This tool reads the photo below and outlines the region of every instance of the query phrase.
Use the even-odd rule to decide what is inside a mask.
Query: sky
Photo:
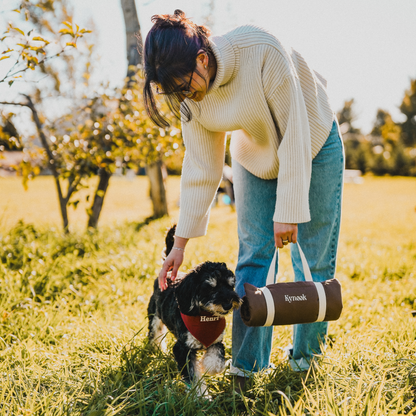
[[[397,122],[404,121],[398,108],[403,98],[405,90],[409,88],[411,78],[416,78],[416,0],[254,0],[136,0],[136,5],[144,38],[151,26],[150,16],[160,13],[172,13],[177,8],[182,10],[197,23],[205,23],[209,10],[208,3],[214,4],[211,29],[214,35],[220,35],[239,25],[252,24],[266,28],[272,33],[288,48],[292,47],[302,54],[310,66],[324,76],[328,82],[328,91],[334,111],[341,110],[345,100],[354,99],[356,116],[355,127],[361,129],[364,134],[371,132],[378,108],[389,111]],[[126,73],[125,38],[123,16],[119,0],[72,0],[75,12],[74,21],[82,25],[93,19],[97,33],[97,49],[100,71],[98,76],[109,80],[114,85],[121,85]],[[14,0],[0,0],[0,8],[2,8]]]

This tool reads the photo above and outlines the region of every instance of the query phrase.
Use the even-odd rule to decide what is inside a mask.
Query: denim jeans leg
[[[344,163],[343,144],[338,132],[337,124],[334,122],[331,132],[325,144],[313,161],[309,198],[311,218],[311,222],[299,224],[298,231],[298,239],[310,267],[312,275],[314,281],[323,281],[333,278],[335,274],[337,249],[340,226]],[[294,325],[292,358],[290,362],[293,369],[300,370],[309,368],[309,363],[312,356],[321,353],[321,344],[325,343],[328,327],[327,321],[318,323]],[[295,281],[304,280],[299,252],[296,245],[291,245],[291,254],[295,275]]]
[[[276,180],[263,180],[253,175],[235,161],[233,161],[233,177],[238,225],[239,245],[239,253],[236,271],[236,291],[241,296],[245,295],[243,283],[247,282],[259,287],[265,286],[268,271],[274,252],[273,221],[273,215],[275,207]],[[269,365],[272,341],[273,327],[247,327],[241,319],[239,309],[233,313],[232,344],[232,362],[231,373],[243,375],[241,371],[245,372],[258,371]]]

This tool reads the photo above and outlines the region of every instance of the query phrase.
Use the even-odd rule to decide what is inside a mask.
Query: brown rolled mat
[[[273,325],[287,325],[316,322],[319,311],[319,299],[317,290],[314,282],[306,281],[291,282],[271,284],[266,286],[270,291],[274,302],[275,313]],[[258,288],[246,282],[244,286],[246,294],[243,298],[243,302],[240,311],[241,317],[244,323],[248,326],[264,326],[267,316],[267,307],[265,298],[263,292]],[[337,278],[321,282],[325,292],[327,305],[324,321],[337,320],[340,316],[343,306],[341,292],[341,286]]]

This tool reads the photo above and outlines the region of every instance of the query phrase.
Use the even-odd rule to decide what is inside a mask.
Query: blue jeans
[[[324,281],[334,277],[336,265],[336,258],[340,224],[344,161],[343,145],[339,134],[337,125],[334,121],[329,137],[317,156],[313,159],[309,198],[311,221],[298,224],[298,240],[308,261],[314,281]],[[238,224],[239,254],[236,272],[236,290],[240,297],[244,295],[244,283],[248,282],[258,287],[265,286],[267,274],[275,249],[273,227],[273,216],[275,207],[277,180],[263,180],[250,173],[237,162],[233,160],[233,177]],[[255,372],[269,366],[272,340],[273,327],[247,327],[242,321],[238,309],[233,316],[232,341],[232,374],[243,374],[239,370]],[[325,342],[328,325],[327,321],[318,323],[294,325],[293,338],[293,349],[291,353],[291,366],[306,370],[313,355],[321,353],[321,344]],[[304,280],[300,256],[296,245],[291,245],[291,257],[295,275],[295,281]]]

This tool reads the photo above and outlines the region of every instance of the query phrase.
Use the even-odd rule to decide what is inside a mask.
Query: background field
[[[188,391],[179,378],[171,355],[151,350],[146,343],[146,308],[154,278],[160,266],[164,232],[178,215],[179,178],[169,178],[168,193],[171,216],[145,225],[142,221],[152,213],[146,178],[112,179],[100,222],[100,230],[90,234],[84,232],[87,219],[83,206],[71,213],[72,234],[67,236],[62,235],[54,188],[50,178],[43,177],[31,182],[26,193],[18,179],[0,179],[0,415],[64,414],[101,415],[164,414],[175,415],[285,414],[360,415],[412,414],[416,409],[416,321],[411,312],[416,306],[416,178],[365,178],[363,184],[346,184],[337,275],[343,286],[344,310],[340,320],[330,324],[329,347],[316,369],[305,375],[291,372],[282,352],[290,341],[290,327],[275,328],[272,363],[277,367],[271,374],[259,374],[252,381],[245,397],[233,393],[228,373],[207,380],[213,398],[210,402],[196,399],[193,391]],[[220,205],[212,210],[208,236],[189,242],[184,270],[206,260],[226,261],[230,268],[235,268],[237,257],[236,215],[228,206]],[[288,250],[282,250],[278,280],[292,279]],[[231,342],[229,321],[225,343],[229,358]]]
[[[22,219],[26,222],[32,222],[39,225],[45,225],[61,227],[62,221],[60,215],[55,185],[51,177],[43,176],[29,182],[28,190],[24,191],[21,178],[0,178],[0,216],[3,226],[8,227],[15,224],[17,220]],[[149,182],[146,176],[137,176],[130,179],[123,177],[112,177],[100,218],[100,225],[107,225],[129,221],[140,221],[152,214],[152,207],[149,195]],[[93,193],[86,189],[79,192],[74,199],[80,199],[77,209],[69,208],[70,223],[73,229],[84,230],[88,221],[86,212],[87,204],[85,200],[86,196]],[[167,183],[168,210],[173,213],[178,210],[177,204],[179,193],[179,177],[169,177]],[[91,188],[94,189],[95,181],[94,178],[91,182]]]

